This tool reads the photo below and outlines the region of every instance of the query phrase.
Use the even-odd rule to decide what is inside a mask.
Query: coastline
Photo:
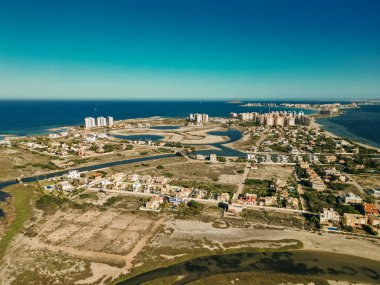
[[[359,139],[361,139],[365,140],[365,139],[353,134],[351,134],[351,137],[345,137],[341,135],[335,133],[326,129],[324,125],[319,122],[315,121],[318,119],[321,119],[316,117],[311,126],[312,127],[316,128],[319,130],[323,129],[324,132],[329,136],[334,138],[338,138],[347,139],[352,141],[358,145],[362,146],[363,147],[376,150],[379,152],[380,152],[380,147],[379,147],[372,145],[368,142],[359,141]],[[346,132],[349,132],[347,129]]]

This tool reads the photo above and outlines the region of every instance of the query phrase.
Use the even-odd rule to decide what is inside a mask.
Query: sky
[[[0,0],[0,99],[92,99],[263,99],[363,99],[380,98],[380,1],[376,0],[239,0],[111,0]]]

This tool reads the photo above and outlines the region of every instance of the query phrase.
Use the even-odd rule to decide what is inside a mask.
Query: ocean
[[[351,139],[376,147],[380,147],[380,105],[364,105],[359,108],[346,110],[345,113],[337,117],[318,119],[317,123],[321,124],[324,129],[339,136]]]
[[[190,113],[206,113],[212,116],[226,117],[231,112],[259,112],[264,113],[269,111],[292,110],[300,111],[300,109],[277,107],[243,107],[239,104],[234,104],[223,101],[149,101],[127,100],[66,100],[58,101],[36,100],[0,100],[0,139],[6,136],[40,135],[50,133],[54,130],[67,126],[83,125],[84,118],[88,116],[113,116],[115,120],[135,118],[143,118],[156,116],[167,117],[185,117]],[[346,110],[344,114],[338,117],[317,120],[325,129],[337,135],[359,141],[380,148],[380,105],[366,105],[356,109]],[[313,114],[314,110],[301,110],[308,114]],[[332,102],[315,101],[310,103],[330,103]],[[271,103],[280,103],[284,101],[267,101]]]
[[[60,128],[65,126],[84,125],[84,117],[112,116],[117,120],[135,118],[141,118],[157,116],[166,117],[185,117],[190,113],[206,113],[212,116],[219,116],[226,117],[231,112],[245,112],[252,111],[265,113],[269,111],[284,110],[293,110],[300,111],[300,109],[285,108],[279,107],[243,107],[238,104],[232,104],[221,101],[158,101],[104,100],[68,101],[22,100],[0,100],[0,136],[4,136],[9,135],[14,136],[39,135],[51,133],[51,129]],[[309,110],[303,110],[307,115],[315,111]]]

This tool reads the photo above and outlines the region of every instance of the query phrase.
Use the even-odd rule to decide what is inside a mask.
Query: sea
[[[42,100],[0,100],[0,136],[15,136],[38,135],[47,134],[66,126],[73,126],[84,125],[84,117],[112,116],[116,120],[136,118],[144,118],[157,116],[169,118],[184,118],[191,113],[206,113],[212,116],[216,116],[227,117],[230,112],[248,112],[248,111],[264,113],[270,111],[284,110],[291,111],[303,111],[306,115],[314,112],[309,110],[279,107],[242,107],[241,104],[233,104],[221,101],[154,101],[120,100],[87,100],[83,101],[75,100],[50,101]]]
[[[336,117],[317,119],[317,122],[326,130],[338,136],[350,139],[375,147],[380,148],[380,105],[362,105],[357,109],[348,109],[341,115]]]
[[[183,118],[192,113],[206,113],[213,116],[227,117],[230,112],[254,112],[265,113],[271,111],[302,111],[306,114],[313,114],[313,110],[278,107],[267,107],[263,106],[247,107],[240,106],[247,102],[233,103],[222,101],[157,101],[135,100],[0,100],[0,139],[9,136],[43,135],[60,130],[67,126],[76,126],[83,125],[85,117],[113,116],[115,120],[153,117],[158,116],[166,118]],[[323,119],[318,119],[318,123],[322,125],[325,129],[337,135],[356,140],[380,148],[380,105],[364,105],[357,109],[346,110],[344,114],[338,117]],[[327,101],[311,101],[307,103],[320,104],[333,102]],[[266,101],[262,103],[281,103],[285,101]],[[306,103],[301,101],[292,101],[292,103]]]

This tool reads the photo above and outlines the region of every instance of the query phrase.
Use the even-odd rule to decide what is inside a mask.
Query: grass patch
[[[8,229],[6,230],[4,235],[0,242],[0,259],[3,257],[7,247],[13,238],[23,227],[25,221],[29,218],[31,211],[32,207],[31,206],[31,202],[35,188],[31,186],[16,185],[18,186],[13,186],[9,188],[9,192],[12,196],[13,201],[16,214],[15,218]]]

